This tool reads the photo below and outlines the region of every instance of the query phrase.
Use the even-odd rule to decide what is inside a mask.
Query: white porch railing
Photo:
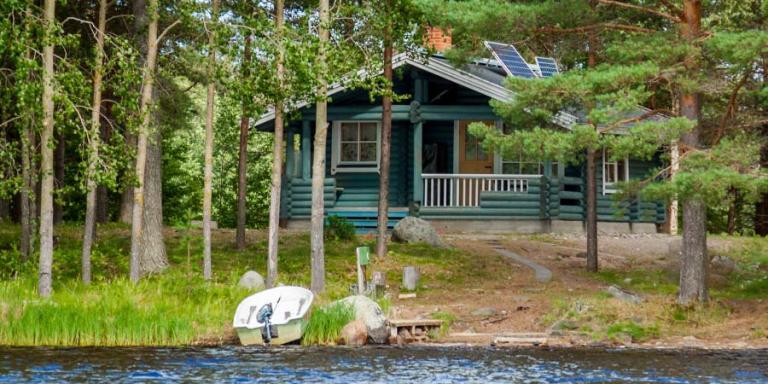
[[[480,193],[486,191],[528,193],[528,180],[541,176],[531,175],[480,174],[422,174],[423,184],[423,194],[422,206],[439,208],[448,207],[478,207],[480,203]]]

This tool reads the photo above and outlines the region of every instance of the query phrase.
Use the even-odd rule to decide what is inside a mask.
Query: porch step
[[[376,231],[378,216],[376,209],[332,209],[326,211],[326,216],[335,216],[342,217],[350,221],[355,228],[357,234],[368,234]],[[408,215],[408,210],[395,208],[388,211],[388,219],[387,226],[389,230],[393,229],[397,222]]]

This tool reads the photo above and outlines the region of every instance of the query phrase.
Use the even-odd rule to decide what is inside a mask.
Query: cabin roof
[[[490,64],[474,63],[458,68],[451,64],[447,59],[437,56],[433,56],[422,59],[411,58],[404,53],[393,56],[393,69],[408,65],[448,80],[496,100],[503,101],[508,101],[513,97],[513,93],[504,86],[504,75],[492,68]],[[274,110],[270,109],[267,113],[263,114],[255,123],[256,128],[274,120]],[[347,84],[334,84],[329,87],[327,95],[331,96],[348,89]],[[294,110],[308,106],[311,101],[302,101],[292,105],[287,109]],[[362,71],[357,74],[365,76],[366,72]]]
[[[480,59],[459,67],[455,66],[444,57],[435,55],[419,59],[409,57],[405,52],[393,56],[393,69],[408,65],[447,80],[495,100],[504,102],[509,101],[514,97],[514,93],[505,87],[504,83],[508,75],[502,64],[496,59]],[[551,119],[554,124],[568,130],[585,117],[578,111],[560,111]],[[268,130],[271,128],[265,125],[272,122],[275,116],[274,110],[270,107],[267,112],[259,117],[254,127]],[[349,89],[348,84],[338,83],[330,86],[327,93],[329,97]],[[312,102],[304,100],[288,106],[287,110],[297,110],[307,106]],[[632,124],[630,123],[611,131],[615,134],[626,134]],[[637,112],[631,113],[631,117],[649,112],[646,108],[638,106]],[[664,119],[669,118],[660,114],[653,114],[643,119]],[[364,70],[360,70],[357,74],[364,77],[369,74]]]

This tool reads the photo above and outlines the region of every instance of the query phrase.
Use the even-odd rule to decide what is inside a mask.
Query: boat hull
[[[275,325],[277,329],[278,337],[274,337],[269,344],[272,345],[282,345],[299,340],[302,336],[306,328],[307,322],[305,318],[295,319],[285,324]],[[249,328],[241,327],[236,329],[239,338],[242,345],[263,345],[265,344],[262,337],[262,327],[256,328]]]

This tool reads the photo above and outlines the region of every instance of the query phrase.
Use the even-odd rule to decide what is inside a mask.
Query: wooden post
[[[422,177],[423,163],[422,157],[423,139],[423,123],[420,121],[413,125],[413,162],[414,160],[413,169],[413,196],[412,198],[414,202],[421,202],[423,195],[423,181]]]
[[[357,281],[357,291],[358,295],[364,295],[366,287],[365,266],[369,264],[370,256],[370,249],[367,247],[357,247],[356,250]]]
[[[301,159],[302,179],[307,180],[311,178],[311,128],[309,120],[302,120],[301,147]]]
[[[669,228],[669,235],[678,235],[678,202],[677,198],[673,198],[670,203],[668,220]],[[674,178],[676,173],[679,171],[679,159],[680,155],[678,142],[676,140],[672,142],[670,150],[671,156],[670,179]]]
[[[293,126],[289,125],[287,128],[286,139],[286,169],[285,173],[286,179],[290,179],[294,178],[296,174],[295,172],[296,168],[295,157],[295,149],[294,145],[295,139],[295,134]]]

